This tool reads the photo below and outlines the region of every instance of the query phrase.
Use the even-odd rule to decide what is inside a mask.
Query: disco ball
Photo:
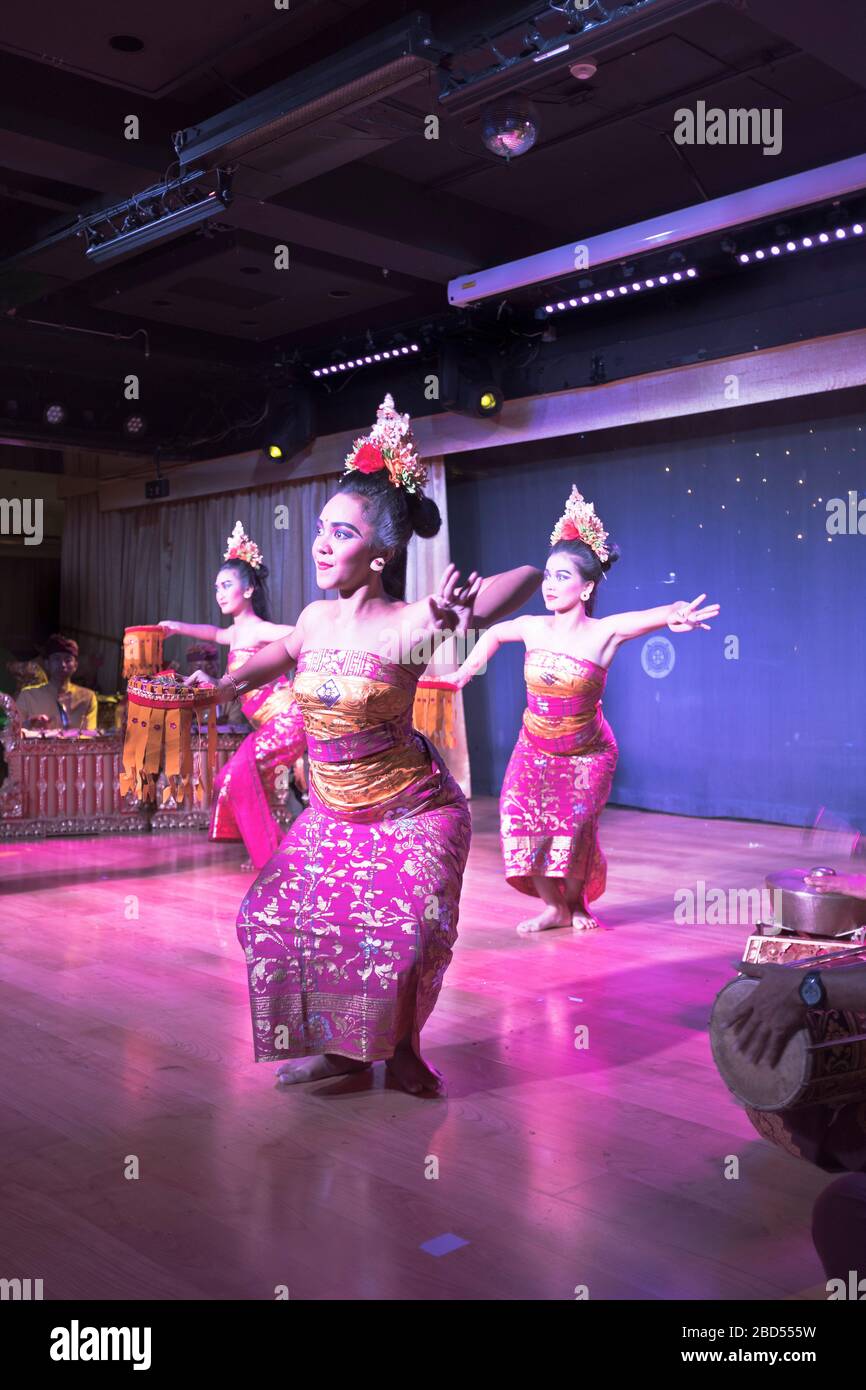
[[[538,116],[531,101],[511,98],[494,104],[485,110],[482,119],[482,139],[486,148],[496,155],[508,159],[524,154],[534,146],[538,138],[539,130]]]

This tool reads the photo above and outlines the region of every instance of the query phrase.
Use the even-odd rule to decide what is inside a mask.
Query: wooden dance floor
[[[748,927],[673,925],[674,892],[703,880],[712,887],[759,887],[768,871],[806,862],[801,830],[751,823],[708,821],[608,808],[601,824],[610,885],[597,910],[610,930],[583,935],[565,929],[523,939],[514,930],[531,901],[507,887],[501,877],[495,801],[473,802],[474,833],[455,957],[424,1039],[426,1054],[449,1082],[447,1100],[420,1100],[385,1086],[383,1070],[284,1090],[273,1085],[275,1066],[253,1064],[246,978],[233,920],[250,874],[239,871],[242,846],[210,844],[195,832],[0,843],[0,1024],[2,1035],[0,1216],[4,1277],[43,1278],[45,1299],[271,1299],[282,1285],[291,1299],[572,1300],[581,1285],[592,1299],[813,1297],[824,1277],[809,1238],[811,1203],[830,1177],[762,1141],[729,1097],[713,1066],[705,1027],[713,999],[741,954]],[[588,1047],[575,1048],[575,1028],[588,1027]],[[739,1178],[724,1176],[730,1155],[739,1158]]]

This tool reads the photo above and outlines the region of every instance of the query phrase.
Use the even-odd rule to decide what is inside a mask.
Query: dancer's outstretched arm
[[[231,645],[231,627],[223,628],[208,624],[190,624],[174,620],[161,620],[158,625],[162,627],[168,632],[225,645]],[[273,641],[290,637],[294,629],[294,625],[277,624],[264,620],[258,620],[257,631],[261,640],[269,639]]]
[[[701,628],[709,630],[707,619],[716,617],[721,609],[717,603],[701,607],[707,595],[702,594],[690,603],[682,599],[656,608],[613,614],[597,620],[598,625],[596,629],[606,653],[611,653],[624,642],[666,627],[672,631],[685,633]]]
[[[538,589],[543,579],[543,572],[534,567],[526,565],[482,579],[479,593],[474,606],[474,618],[477,625],[485,627],[498,622],[527,602]]]
[[[503,643],[526,640],[524,625],[524,619],[518,619],[496,624],[485,631],[457,672],[446,678],[461,690],[476,675],[484,671],[489,660],[499,649]]]
[[[168,633],[173,633],[205,641],[213,642],[223,645],[230,645],[231,637],[231,628],[219,628],[211,624],[191,624],[173,620],[161,620],[158,626],[162,627]]]
[[[270,643],[231,675],[225,676],[215,684],[218,691],[233,698],[251,689],[256,689],[270,682],[291,669],[295,664],[303,643],[303,620],[317,604],[309,605],[302,613],[287,638],[280,638]],[[212,686],[215,682],[200,670],[193,673],[184,683],[190,685]]]
[[[415,646],[426,638],[432,637],[437,645],[453,635],[465,635],[473,621],[485,627],[524,604],[537,589],[542,579],[542,573],[529,565],[481,579],[473,570],[464,583],[455,565],[449,564],[443,574],[436,593],[405,605],[399,614],[402,649]]]

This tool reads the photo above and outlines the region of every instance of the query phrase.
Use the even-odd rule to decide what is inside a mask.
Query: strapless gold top
[[[523,725],[530,737],[543,740],[575,740],[576,744],[601,722],[600,702],[606,685],[607,671],[590,660],[561,653],[538,649],[526,651],[524,668],[528,705],[523,716]],[[564,710],[561,701],[569,702]],[[551,705],[545,709],[548,699]]]
[[[413,734],[411,716],[417,677],[398,664],[387,661],[373,653],[355,650],[312,649],[301,652],[294,681],[294,696],[302,713],[308,742],[311,784],[322,802],[336,814],[374,807],[397,796],[430,772],[430,756],[420,739]]]

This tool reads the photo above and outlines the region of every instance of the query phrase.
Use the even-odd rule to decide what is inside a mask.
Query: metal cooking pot
[[[773,924],[799,935],[804,934],[827,937],[837,937],[852,933],[866,924],[866,901],[841,892],[819,891],[804,882],[807,875],[818,875],[829,878],[837,871],[825,865],[810,869],[794,869],[768,874],[766,884],[773,894]]]

